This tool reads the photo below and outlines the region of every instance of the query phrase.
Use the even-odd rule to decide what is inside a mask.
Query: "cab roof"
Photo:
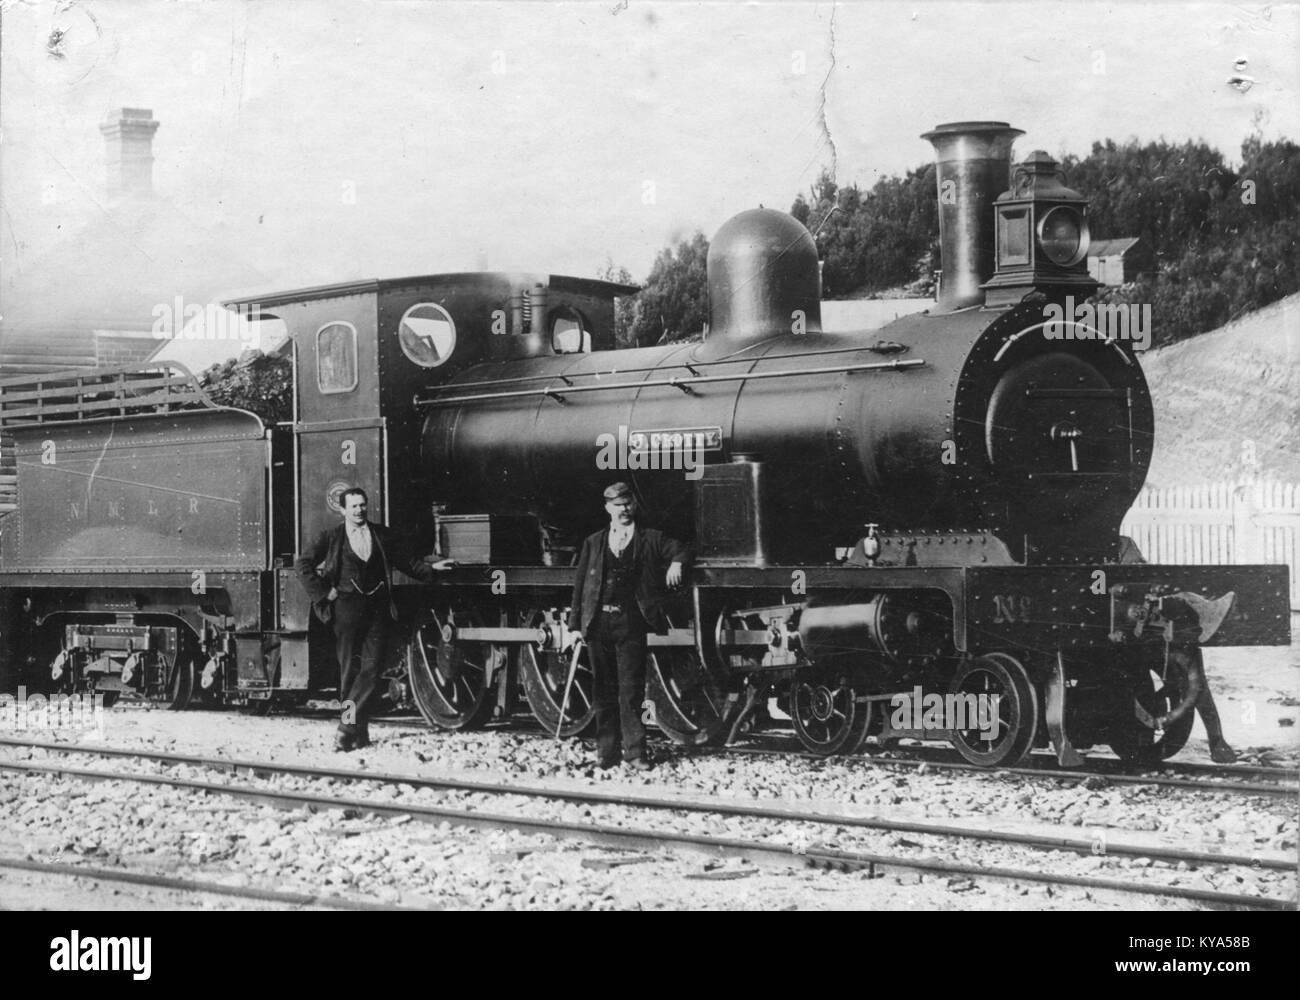
[[[367,279],[226,299],[221,304],[228,308],[277,306],[368,293],[378,293],[397,288],[418,285],[438,286],[444,284],[472,282],[478,280],[486,284],[510,283],[525,287],[542,284],[553,290],[610,298],[632,295],[641,290],[641,286],[572,276],[531,274],[524,272],[458,272],[387,279]]]

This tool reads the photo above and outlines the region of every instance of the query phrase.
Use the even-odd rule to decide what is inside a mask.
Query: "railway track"
[[[251,886],[235,886],[214,882],[178,878],[140,871],[0,856],[0,870],[34,873],[43,876],[53,876],[129,885],[142,888],[178,891],[188,896],[216,895],[266,903],[273,903],[294,908],[318,908],[375,911],[416,911],[420,909],[362,899],[267,889]]]
[[[890,748],[880,752],[827,757],[791,747],[796,737],[779,731],[753,736],[748,743],[722,747],[681,747],[665,740],[656,744],[661,756],[674,759],[700,754],[769,757],[804,760],[815,763],[850,762],[866,765],[918,768],[989,775],[1012,775],[1033,779],[1077,780],[1098,777],[1115,784],[1147,785],[1208,792],[1293,797],[1300,795],[1300,771],[1290,768],[1249,765],[1227,765],[1169,761],[1135,774],[1116,758],[1087,756],[1085,767],[1065,770],[1055,767],[1055,758],[1049,753],[1032,753],[1023,767],[989,768],[972,765],[947,748],[917,746]],[[408,726],[421,729],[423,721],[389,717],[371,720],[374,724],[393,727]],[[550,740],[552,735],[520,725],[511,729],[512,733]],[[1270,778],[1252,782],[1251,778]]]
[[[1008,768],[986,768],[953,759],[956,755],[936,748],[912,747],[871,755],[856,755],[846,758],[828,758],[806,753],[768,747],[735,746],[724,748],[724,752],[740,755],[794,757],[811,761],[846,760],[860,761],[877,766],[919,768],[990,775],[1011,775],[1034,779],[1077,780],[1097,777],[1114,784],[1148,785],[1216,793],[1294,797],[1300,794],[1299,773],[1288,769],[1245,766],[1236,772],[1229,765],[1178,765],[1178,774],[1168,774],[1145,771],[1137,774],[1124,770],[1121,762],[1109,758],[1089,757],[1085,767],[1065,770],[1054,767],[1054,758],[1046,755],[1032,755],[1027,765]],[[1237,780],[1265,774],[1277,777],[1274,781]],[[1205,774],[1202,779],[1182,775]],[[1213,780],[1221,774],[1226,780]],[[1170,769],[1167,763],[1160,770]]]
[[[1237,764],[1232,765],[1169,761],[1144,767],[1137,774],[1116,758],[1093,755],[1085,756],[1085,766],[1066,770],[1055,767],[1055,758],[1047,751],[1032,752],[1024,765],[1016,767],[986,768],[965,762],[953,749],[922,745],[887,748],[874,752],[828,757],[801,750],[792,731],[770,730],[750,737],[746,743],[722,747],[683,747],[664,739],[656,745],[662,757],[675,758],[703,754],[790,758],[813,762],[850,761],[882,766],[917,768],[924,765],[933,770],[992,775],[1012,775],[1033,779],[1075,780],[1097,776],[1115,784],[1148,785],[1188,790],[1286,797],[1300,795],[1300,769]],[[375,726],[432,731],[418,716],[371,718]],[[549,740],[553,738],[530,719],[512,720],[509,732]],[[307,717],[336,710],[322,708],[302,713]],[[141,706],[139,710],[151,711],[153,706]]]
[[[160,752],[76,746],[4,738],[0,745],[115,761],[133,760],[168,767],[183,766],[225,772],[246,772],[258,779],[277,777],[348,782],[365,787],[400,786],[477,796],[473,809],[291,791],[231,781],[211,782],[167,775],[10,760],[0,761],[0,770],[94,781],[125,781],[184,789],[201,794],[230,796],[288,808],[327,808],[488,829],[513,829],[644,851],[675,847],[758,862],[886,872],[916,872],[1041,883],[1134,894],[1180,898],[1215,906],[1256,909],[1294,909],[1294,900],[1220,892],[1174,885],[1111,879],[833,848],[821,843],[801,844],[687,833],[677,830],[561,820],[512,812],[490,812],[478,806],[508,797],[623,808],[647,815],[700,814],[794,824],[839,836],[841,831],[872,830],[993,843],[1042,851],[1097,853],[1096,841],[967,827],[808,811],[767,803],[737,803],[664,796],[606,792],[536,783],[492,782],[453,777],[397,773],[363,773],[353,770]],[[1168,863],[1292,871],[1295,865],[1288,859],[1106,843],[1105,853]]]

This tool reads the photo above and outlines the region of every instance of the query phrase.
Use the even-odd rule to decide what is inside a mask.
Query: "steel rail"
[[[1292,767],[1239,764],[1221,764],[1171,760],[1162,762],[1161,767],[1186,773],[1208,773],[1215,772],[1230,776],[1239,774],[1248,775],[1275,776],[1292,780],[1300,778],[1300,770]]]
[[[828,848],[803,849],[769,842],[585,823],[421,805],[398,806],[371,799],[340,798],[162,776],[103,771],[52,765],[0,761],[0,770],[73,777],[93,781],[130,781],[157,787],[170,787],[251,800],[288,808],[327,808],[372,813],[383,816],[404,816],[424,822],[452,822],[478,829],[515,829],[647,849],[660,848],[666,843],[723,856],[739,854],[753,859],[780,860],[787,864],[801,858],[804,863],[829,867],[926,871],[1110,890],[1124,893],[1175,897],[1218,905],[1262,909],[1295,909],[1296,902],[1275,897],[1250,896],[1174,886],[1137,883],[1088,876],[1056,875],[1027,870],[915,859]],[[685,811],[679,804],[659,800],[656,808]],[[788,822],[799,822],[797,814],[772,817]],[[828,824],[847,825],[842,817],[829,817]],[[517,794],[511,787],[498,794]]]
[[[944,760],[929,757],[913,758],[867,756],[857,755],[835,758],[810,753],[757,747],[718,747],[719,753],[735,753],[740,755],[789,757],[826,762],[834,760],[867,762],[880,766],[915,767],[928,766],[937,770],[962,771],[991,776],[1010,775],[1075,781],[1092,777],[1099,777],[1117,784],[1154,785],[1207,792],[1235,792],[1245,794],[1292,796],[1300,795],[1300,784],[1200,780],[1168,776],[1121,774],[1106,770],[1063,770],[1045,767],[986,767],[965,762]],[[1282,778],[1294,778],[1296,773],[1278,769]],[[1100,761],[1096,758],[1087,758],[1094,764]]]
[[[1162,780],[1187,782],[1186,787],[1208,787],[1215,788],[1230,787],[1243,791],[1278,788],[1295,792],[1300,791],[1300,785],[1285,786],[1283,782],[1300,780],[1300,771],[1290,768],[1271,768],[1242,765],[1207,764],[1182,761],[1162,761],[1154,764],[1140,763],[1139,768],[1170,772],[1159,776]],[[1124,762],[1116,758],[1093,756],[1084,758],[1098,769],[1087,773],[1109,778],[1141,779],[1141,775],[1127,774],[1114,769],[1125,767]],[[1275,777],[1279,781],[1268,783],[1228,781],[1216,783],[1176,777],[1180,775],[1202,774],[1234,778],[1238,775],[1254,775]],[[1051,754],[1036,754],[1029,759],[1042,762],[1042,766],[1035,766],[1028,769],[1041,772],[1054,771],[1055,756]]]
[[[1243,764],[1221,764],[1174,760],[1166,760],[1146,767],[1186,774],[1258,775],[1278,778],[1274,783],[1242,783],[1239,790],[1267,794],[1300,794],[1300,784],[1286,785],[1282,783],[1300,781],[1300,769],[1292,767]],[[817,761],[858,761],[916,766],[922,763],[965,769],[992,775],[1001,772],[1020,774],[1043,774],[1048,769],[1036,767],[1009,768],[985,767],[962,761],[928,760],[910,760],[903,758],[886,758],[860,753],[829,757],[805,751],[752,747],[694,747],[668,743],[663,744],[689,753],[705,750],[721,753],[738,751],[748,753],[777,755]],[[1061,772],[1067,776],[1078,777],[1102,776],[1127,779],[1143,783],[1158,783],[1169,776],[1142,777],[1098,769]],[[383,716],[370,719],[373,724],[394,727],[406,726],[423,731],[429,728],[423,719],[415,716],[408,719],[395,716]],[[1121,767],[1124,763],[1114,758],[1084,755],[1085,762],[1105,768]],[[1233,790],[1233,785],[1195,782],[1188,787]],[[785,730],[767,733],[767,738],[795,740],[794,734]],[[1034,751],[1028,759],[1046,761],[1054,759],[1050,752]],[[510,732],[522,736],[540,735],[517,725]],[[944,753],[941,748],[912,747],[930,754]],[[910,748],[890,748],[884,752],[896,753]],[[525,726],[531,718],[515,720]],[[676,644],[675,637],[670,635],[668,645]],[[500,727],[484,727],[489,732]],[[735,634],[748,637],[748,632]]]
[[[46,875],[50,874],[181,891],[192,894],[216,894],[296,906],[315,906],[335,909],[381,911],[424,912],[425,908],[399,906],[372,901],[259,888],[230,886],[219,883],[198,881],[129,870],[40,861],[0,856],[0,868]]]
[[[709,747],[683,746],[669,743],[664,745],[685,756],[700,753],[715,755],[768,756],[827,763],[834,762],[917,768],[923,764],[937,769],[963,771],[992,776],[1008,774],[1027,777],[1042,777],[1065,780],[1099,777],[1120,784],[1151,784],[1203,791],[1286,796],[1300,795],[1300,784],[1286,784],[1300,778],[1300,771],[1289,768],[1246,765],[1222,765],[1167,761],[1155,766],[1163,768],[1184,768],[1190,772],[1212,772],[1275,775],[1280,781],[1267,783],[1236,782],[1230,781],[1216,782],[1158,775],[1148,776],[1117,773],[1106,768],[1122,764],[1109,758],[1085,757],[1086,762],[1104,767],[1066,771],[1037,766],[1008,768],[980,766],[963,761],[946,760],[933,756],[945,751],[928,747],[892,748],[885,752],[921,751],[926,757],[887,757],[858,753],[847,755],[825,756],[801,750],[748,746]],[[376,725],[396,726],[409,725],[402,720],[393,718],[375,718],[370,721]],[[516,735],[536,738],[541,734],[517,728],[510,730]],[[793,734],[771,733],[765,738],[794,740]],[[408,724],[413,728],[426,729],[425,722],[413,720]],[[1041,755],[1044,761],[1052,759],[1049,755]]]
[[[993,830],[877,817],[818,812],[762,804],[707,801],[678,796],[658,797],[624,793],[618,794],[532,783],[478,781],[474,779],[393,772],[362,772],[348,768],[318,768],[304,765],[115,748],[91,748],[55,743],[26,743],[0,737],[0,745],[22,746],[68,754],[147,760],[167,764],[251,772],[256,776],[277,775],[395,785],[489,795],[508,795],[647,809],[719,814],[747,818],[839,826],[1007,843],[1042,850],[1061,850],[1090,855],[1096,850],[1095,840]],[[1188,863],[1245,866],[1290,871],[1296,867],[1292,860],[1173,848],[1153,848],[1107,841],[1106,853]],[[0,771],[7,763],[0,760]]]

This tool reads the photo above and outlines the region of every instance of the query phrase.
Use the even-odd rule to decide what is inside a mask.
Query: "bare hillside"
[[[1300,481],[1300,296],[1295,294],[1213,332],[1144,355],[1142,363],[1152,391],[1155,413],[1155,451],[1147,484],[1153,486],[1167,486],[1233,479],[1246,474],[1288,482]]]

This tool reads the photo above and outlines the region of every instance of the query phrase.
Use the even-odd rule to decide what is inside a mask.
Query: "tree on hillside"
[[[1261,222],[1267,224],[1300,216],[1300,145],[1286,140],[1264,144],[1257,134],[1246,140],[1242,147],[1243,168],[1240,179],[1252,181],[1254,185],[1252,193]],[[1238,190],[1237,195],[1246,193]]]
[[[1212,329],[1300,289],[1300,147],[1287,140],[1265,144],[1256,136],[1243,142],[1241,170],[1230,170],[1219,152],[1201,143],[1095,143],[1088,158],[1065,158],[1066,182],[1091,199],[1089,217],[1094,239],[1140,235],[1156,250],[1158,271],[1130,285],[1101,290],[1102,301],[1151,305],[1156,344],[1168,344]]]
[[[1241,169],[1231,169],[1221,153],[1202,142],[1096,142],[1087,157],[1063,157],[1064,181],[1090,199],[1089,218],[1093,239],[1141,236],[1156,253],[1158,269],[1135,283],[1101,290],[1103,301],[1151,304],[1156,343],[1167,343],[1203,332],[1300,289],[1300,147],[1288,140],[1265,143],[1257,135],[1243,143]],[[790,213],[813,233],[823,265],[823,297],[833,298],[878,292],[904,285],[910,294],[932,294],[934,270],[940,267],[934,166],[928,163],[901,176],[883,177],[866,192],[855,185],[840,187],[827,170],[792,202]],[[691,337],[707,319],[706,260],[708,243],[700,235],[661,252],[638,302],[631,327],[636,344]]]
[[[706,266],[709,242],[698,230],[693,237],[661,250],[653,265],[642,292],[637,296],[631,342],[637,346],[691,339],[701,333],[708,318]]]
[[[800,193],[790,212],[814,234],[823,266],[823,297],[834,298],[861,292],[875,292],[916,281],[929,266],[924,262],[933,256],[937,222],[933,168],[928,166],[911,171],[906,176],[882,178],[865,194],[855,185],[839,189],[827,171],[823,171],[806,198]]]
[[[1231,169],[1221,152],[1202,142],[1096,142],[1087,157],[1063,157],[1064,181],[1090,199],[1089,218],[1093,239],[1139,236],[1155,251],[1159,267],[1137,283],[1100,292],[1104,301],[1151,304],[1156,343],[1169,343],[1210,329],[1300,289],[1300,145],[1284,140],[1265,144],[1257,135],[1243,143],[1241,169]],[[912,293],[927,294],[934,266],[942,267],[937,242],[937,208],[933,165],[926,165],[901,176],[884,177],[868,191],[839,187],[825,171],[807,193],[798,194],[790,211],[814,233],[823,267],[823,295],[828,298],[875,292],[905,284]]]
[[[1174,145],[1164,141],[1116,144],[1113,140],[1094,143],[1090,154],[1083,159],[1066,155],[1061,164],[1068,185],[1090,198],[1089,218],[1094,234],[1106,237],[1135,236],[1143,238],[1162,258],[1209,231],[1212,205],[1231,190],[1237,178],[1227,166],[1221,153],[1202,142]]]

